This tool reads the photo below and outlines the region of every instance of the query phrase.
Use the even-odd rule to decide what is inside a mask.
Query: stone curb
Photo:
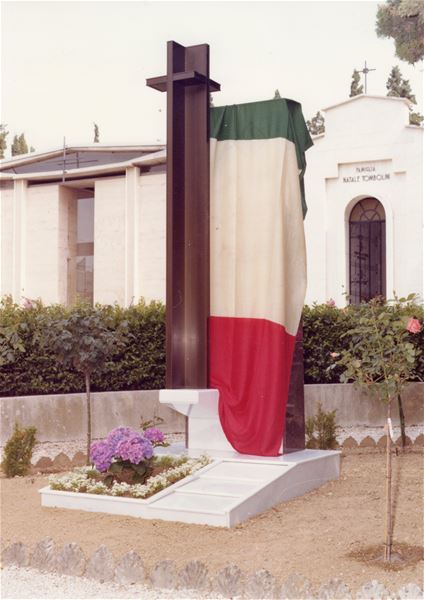
[[[2,566],[30,567],[40,571],[84,577],[103,582],[114,581],[121,585],[144,583],[154,588],[171,589],[188,589],[201,592],[217,592],[225,598],[276,599],[330,600],[339,599],[369,599],[424,600],[423,591],[414,583],[408,583],[394,593],[377,580],[366,582],[353,594],[348,585],[339,579],[333,579],[314,589],[310,581],[298,573],[293,573],[282,583],[276,580],[272,574],[265,569],[261,569],[249,575],[241,571],[237,565],[229,565],[217,573],[210,576],[207,566],[200,561],[189,561],[179,572],[175,562],[171,560],[163,560],[156,564],[148,575],[141,558],[136,551],[130,550],[117,561],[105,545],[100,546],[90,558],[86,558],[81,548],[75,543],[66,544],[59,549],[51,538],[46,538],[37,543],[33,551],[21,542],[15,542],[2,549]]]

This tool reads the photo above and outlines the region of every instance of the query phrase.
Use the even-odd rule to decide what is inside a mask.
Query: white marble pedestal
[[[219,451],[234,451],[231,445],[227,440],[220,423],[218,412],[219,391],[215,389],[164,389],[159,391],[159,399],[160,403],[164,404],[182,414],[188,418],[188,425],[187,448],[190,450]]]

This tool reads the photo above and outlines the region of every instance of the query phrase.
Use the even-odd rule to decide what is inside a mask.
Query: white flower
[[[91,467],[77,467],[73,471],[61,476],[53,475],[49,476],[49,484],[51,489],[57,490],[89,493],[102,495],[121,496],[128,496],[136,498],[146,498],[169,486],[185,477],[194,473],[211,462],[211,459],[205,455],[195,459],[188,459],[185,457],[180,457],[175,459],[176,466],[168,468],[157,476],[151,477],[143,484],[131,484],[114,482],[110,488],[103,483],[92,476],[100,475],[96,470]]]

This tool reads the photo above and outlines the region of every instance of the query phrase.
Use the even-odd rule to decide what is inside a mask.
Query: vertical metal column
[[[209,91],[218,91],[221,86],[209,79],[209,46],[205,44],[188,47],[169,41],[167,47],[167,76],[147,79],[147,85],[156,89],[167,92],[167,198],[166,305],[167,309],[166,360],[166,388],[206,388],[208,383],[208,363],[207,332],[209,312],[209,171],[210,167],[209,150]]]

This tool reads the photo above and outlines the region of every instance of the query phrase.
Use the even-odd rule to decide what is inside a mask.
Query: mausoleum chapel
[[[0,251],[0,295],[11,294],[18,303],[23,298],[41,298],[46,303],[72,303],[78,296],[94,302],[128,304],[141,298],[165,300],[165,254],[166,154],[164,146],[103,146],[95,144],[14,157],[1,162]],[[424,298],[423,187],[423,128],[409,125],[409,100],[401,98],[360,95],[323,109],[326,132],[314,138],[314,146],[308,150],[305,183],[308,210],[305,221],[308,267],[307,303],[324,302],[331,298],[341,307],[348,301],[355,303],[380,295],[387,297],[402,296],[415,292]]]

